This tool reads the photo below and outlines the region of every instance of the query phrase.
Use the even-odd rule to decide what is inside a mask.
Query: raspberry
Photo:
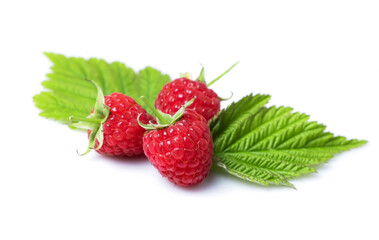
[[[98,94],[95,106],[90,115],[86,118],[70,117],[72,123],[71,126],[79,128],[87,129],[89,140],[89,144],[87,150],[83,155],[94,149],[99,153],[115,156],[127,156],[129,157],[139,155],[143,153],[143,144],[142,140],[145,130],[139,124],[137,120],[138,115],[141,122],[146,123],[154,120],[152,116],[147,113],[134,99],[121,93],[113,93],[107,96],[104,96],[100,87],[95,82],[91,81],[97,88]]]
[[[145,132],[145,129],[138,125],[137,118],[139,114],[141,114],[140,121],[147,123],[153,120],[152,116],[147,113],[134,99],[121,93],[113,93],[110,95],[105,97],[105,104],[110,108],[110,112],[108,118],[103,124],[104,138],[103,145],[96,151],[102,154],[117,156],[127,156],[129,157],[143,154],[142,139]],[[96,143],[95,148],[97,148],[99,143],[97,140]],[[89,134],[92,130],[88,130]]]
[[[188,108],[194,110],[201,115],[208,121],[218,114],[220,110],[220,100],[226,100],[220,98],[214,91],[208,88],[211,85],[231,70],[235,66],[239,63],[238,62],[233,65],[226,71],[208,84],[206,84],[204,74],[204,67],[201,71],[199,77],[195,80],[190,80],[190,74],[186,73],[183,77],[176,79],[171,82],[166,84],[162,89],[157,98],[155,104],[156,108],[165,113],[173,115],[176,112],[187,102],[195,97],[197,100]]]
[[[206,119],[194,110],[185,108],[193,102],[192,99],[172,116],[163,113],[158,110],[154,110],[158,124],[151,124],[147,125],[140,123],[140,125],[149,130],[143,137],[143,145],[144,153],[155,168],[157,168],[163,177],[167,177],[172,182],[181,186],[192,186],[200,183],[205,179],[209,172],[212,164],[213,150],[213,144],[212,137]]]
[[[220,111],[220,100],[217,94],[213,90],[209,89],[205,83],[198,81],[193,80],[186,78],[178,78],[167,84],[163,88],[159,94],[155,104],[156,107],[163,112],[169,114],[173,114],[177,111],[188,101],[195,97],[197,99],[189,108],[194,110],[198,113],[202,115],[206,120],[210,120],[214,116]]]

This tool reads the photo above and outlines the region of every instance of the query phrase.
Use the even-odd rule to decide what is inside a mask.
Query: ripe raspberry
[[[98,153],[116,156],[127,156],[129,157],[143,154],[142,140],[145,130],[138,124],[137,119],[138,115],[141,114],[140,119],[143,123],[147,123],[153,120],[153,117],[146,112],[134,99],[121,93],[113,93],[110,95],[105,97],[105,104],[110,108],[110,112],[108,118],[103,124],[104,140],[103,144],[100,149],[96,150]],[[99,143],[97,140],[96,143],[95,148],[97,148]],[[87,131],[91,134],[91,129]]]
[[[213,90],[209,89],[205,83],[198,81],[192,80],[188,78],[178,78],[167,84],[163,88],[159,94],[155,104],[156,107],[163,112],[171,115],[178,111],[185,103],[195,97],[197,100],[189,108],[194,110],[201,115],[208,121],[220,111],[220,100],[217,95]]]
[[[143,153],[143,144],[142,140],[145,130],[138,124],[137,117],[140,116],[140,121],[147,123],[153,121],[153,117],[146,112],[134,99],[121,93],[113,93],[104,97],[102,91],[96,83],[92,81],[97,88],[98,92],[97,100],[95,106],[90,115],[86,118],[80,118],[72,117],[70,118],[73,123],[71,126],[87,129],[89,140],[89,145],[87,150],[83,155],[94,149],[100,153],[115,156],[135,156]]]
[[[143,139],[143,146],[144,152],[154,167],[156,167],[163,177],[167,177],[172,182],[181,186],[192,186],[200,183],[205,179],[209,172],[212,164],[213,146],[212,137],[206,119],[195,111],[191,109],[185,109],[185,107],[194,101],[189,101],[186,105],[179,110],[171,119],[169,124],[164,124],[164,118],[156,116],[158,124],[153,124],[147,125],[141,124],[141,126],[151,130],[146,133]],[[164,115],[161,112],[156,110],[155,114]],[[170,115],[165,114],[166,116],[170,117]]]
[[[219,79],[233,68],[239,62],[237,62],[225,72],[217,78],[212,81],[207,85],[205,81],[204,74],[204,68],[201,69],[200,76],[195,80],[190,80],[190,74],[185,74],[185,76],[174,80],[163,87],[156,100],[155,104],[156,108],[167,114],[173,114],[179,110],[184,104],[195,97],[197,100],[188,108],[194,110],[201,115],[208,121],[214,117],[220,110],[220,100],[223,100],[212,90],[208,88],[208,87]]]

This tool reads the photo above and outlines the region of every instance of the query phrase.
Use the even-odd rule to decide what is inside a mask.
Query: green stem
[[[159,120],[159,121],[164,124],[168,124],[170,123],[166,121],[166,120],[158,110],[143,96],[140,97],[141,99],[148,107],[154,114]]]
[[[240,62],[238,61],[234,64],[227,70],[218,77],[210,82],[211,83],[207,84],[208,88],[210,86],[225,75],[226,74],[232,69]]]

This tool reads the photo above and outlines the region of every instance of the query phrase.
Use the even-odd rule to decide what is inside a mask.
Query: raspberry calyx
[[[102,147],[104,139],[103,132],[103,124],[108,118],[110,112],[110,108],[105,104],[104,99],[104,95],[101,89],[96,82],[92,80],[84,79],[90,82],[96,87],[97,91],[97,96],[95,105],[93,111],[85,118],[70,116],[69,120],[70,120],[71,124],[69,124],[71,127],[83,129],[92,131],[89,135],[89,143],[86,151],[83,154],[77,153],[82,156],[86,154],[92,149],[98,150]],[[96,139],[98,141],[98,145],[95,149]]]
[[[195,98],[194,98],[187,102],[173,115],[167,114],[157,109],[143,96],[141,96],[141,100],[144,101],[144,102],[153,113],[155,115],[157,124],[155,124],[150,121],[149,124],[145,124],[141,122],[140,123],[139,117],[140,119],[141,114],[138,115],[137,120],[140,126],[145,129],[148,130],[153,130],[162,129],[174,124],[183,117],[184,112],[186,108],[192,104],[195,100]]]

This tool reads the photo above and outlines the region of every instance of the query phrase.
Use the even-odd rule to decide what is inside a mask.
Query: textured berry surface
[[[120,93],[112,93],[112,94],[104,97],[105,103],[110,109],[110,113],[108,119],[103,123],[104,139],[103,144],[101,148],[96,151],[100,153],[116,156],[136,156],[143,153],[143,137],[145,130],[138,124],[137,119],[138,116],[141,112],[140,121],[147,124],[149,121],[153,121],[153,117],[146,112],[135,100],[130,97]],[[96,147],[98,146],[98,142],[96,142]]]
[[[153,165],[158,169],[162,176],[166,177],[172,182],[181,186],[191,186],[202,182],[208,174],[212,163],[213,149],[213,144],[211,135],[206,119],[193,110],[186,110],[182,118],[175,124],[163,129],[150,131],[146,133],[143,139],[143,145],[145,154]]]
[[[220,101],[217,95],[213,90],[209,89],[205,83],[193,80],[186,78],[179,78],[165,85],[159,94],[155,103],[156,108],[167,114],[173,114],[177,111],[188,101],[195,97],[196,97],[196,101],[192,105],[187,108],[192,109],[203,116],[207,121],[217,114],[220,110]]]

